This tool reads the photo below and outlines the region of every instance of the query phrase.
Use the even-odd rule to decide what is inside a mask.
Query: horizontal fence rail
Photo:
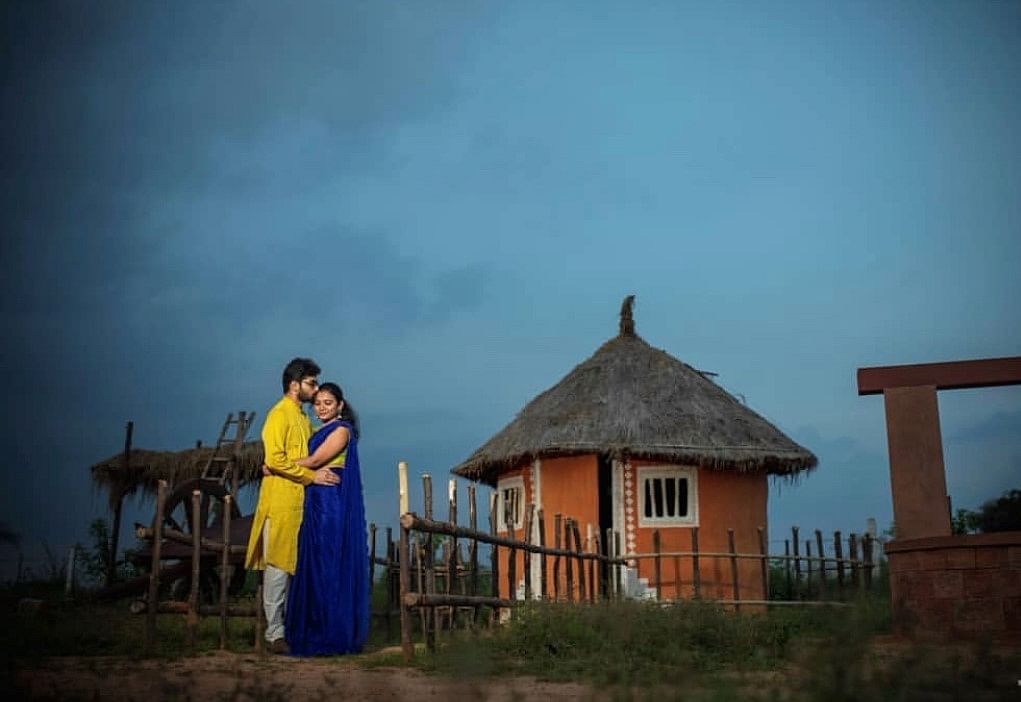
[[[427,649],[435,649],[437,630],[455,627],[459,620],[471,628],[479,624],[481,608],[488,610],[490,626],[497,624],[513,608],[531,599],[586,603],[637,595],[624,589],[625,574],[633,581],[640,572],[648,582],[641,596],[668,604],[671,600],[663,596],[664,585],[673,585],[675,599],[710,599],[716,604],[733,607],[846,606],[834,597],[850,590],[869,589],[872,583],[874,539],[869,535],[847,537],[847,558],[840,532],[833,533],[833,556],[826,555],[821,531],[815,530],[815,540],[801,540],[795,526],[782,554],[767,553],[764,527],[757,528],[758,551],[737,550],[734,529],[726,529],[727,549],[700,550],[698,527],[684,527],[691,537],[691,549],[662,549],[662,530],[651,530],[653,551],[621,553],[621,534],[609,528],[602,533],[588,525],[583,539],[578,520],[555,513],[550,534],[544,511],[531,504],[500,504],[495,491],[489,495],[489,531],[478,529],[475,485],[467,486],[469,527],[458,525],[456,481],[449,481],[447,521],[434,518],[432,478],[422,474],[423,517],[409,509],[407,463],[399,463],[400,531],[397,548],[398,592],[402,652],[409,660],[413,655],[412,635],[417,628]],[[489,569],[479,568],[479,544],[490,547]],[[690,565],[690,590],[681,588],[681,563]],[[746,581],[751,570],[737,564],[749,561],[760,563],[752,583]],[[663,578],[664,561],[671,563],[674,581]],[[731,595],[706,598],[709,589]],[[504,512],[501,533],[497,530],[501,508]],[[749,590],[761,592],[758,597],[748,597]],[[710,565],[722,561],[723,570]]]

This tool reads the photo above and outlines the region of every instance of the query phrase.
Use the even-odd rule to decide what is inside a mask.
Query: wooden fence
[[[677,597],[707,598],[733,607],[831,603],[846,589],[871,589],[873,582],[873,538],[849,534],[845,558],[840,532],[834,533],[832,557],[825,553],[822,533],[816,529],[813,540],[801,541],[796,526],[782,556],[767,553],[763,527],[758,529],[758,553],[737,552],[734,531],[728,528],[728,551],[699,550],[699,527],[690,527],[691,550],[663,551],[659,530],[653,531],[653,551],[644,553],[622,553],[620,534],[608,529],[602,534],[588,530],[583,541],[578,520],[557,513],[552,520],[552,545],[548,544],[545,512],[531,504],[525,506],[522,538],[517,538],[512,519],[506,518],[507,536],[497,535],[497,493],[489,494],[489,531],[479,530],[475,485],[468,486],[468,527],[459,526],[456,482],[450,480],[447,521],[434,520],[431,477],[423,475],[423,517],[408,510],[407,466],[400,463],[400,538],[395,544],[388,526],[383,557],[377,555],[377,527],[369,526],[368,578],[375,584],[377,566],[383,566],[384,602],[372,615],[384,621],[389,638],[395,616],[399,618],[402,649],[406,657],[412,657],[413,609],[427,647],[434,648],[436,629],[454,627],[459,620],[475,627],[484,607],[494,623],[510,608],[532,599],[587,603],[630,596],[623,578],[643,561],[652,561],[652,576],[645,591],[657,600],[662,599],[664,561],[672,563]],[[263,649],[264,620],[261,573],[254,603],[248,606],[229,603],[228,586],[232,571],[242,563],[247,546],[231,543],[231,494],[225,497],[221,539],[202,533],[200,491],[193,491],[190,534],[165,526],[163,516],[167,484],[160,480],[154,528],[140,527],[137,535],[152,542],[148,597],[136,611],[146,613],[145,636],[146,650],[153,649],[157,613],[185,614],[189,643],[194,647],[200,615],[220,617],[220,648],[226,648],[228,617],[255,617],[255,650]],[[726,561],[729,565],[731,598],[713,597],[703,586],[703,564],[706,559]],[[218,604],[199,604],[200,564],[215,556],[220,561]],[[757,561],[762,599],[741,598],[739,561]],[[189,575],[190,587],[187,600],[159,602],[160,581]],[[189,545],[191,558],[161,569],[161,547],[165,540]],[[769,598],[770,565],[783,569],[786,599]],[[679,592],[679,563],[691,561],[690,592]],[[479,543],[490,545],[489,570],[480,567]],[[506,572],[501,574],[501,548],[506,552]],[[508,597],[501,597],[501,577],[506,579]],[[538,558],[538,567],[533,569],[531,559]],[[523,578],[517,577],[519,560]]]
[[[871,589],[873,578],[873,540],[867,533],[860,541],[855,533],[848,537],[848,557],[844,557],[841,532],[834,532],[832,556],[825,553],[822,532],[815,530],[815,554],[811,540],[805,540],[802,554],[798,528],[794,526],[783,555],[768,553],[764,528],[757,529],[758,551],[753,553],[736,551],[734,529],[727,529],[727,551],[699,550],[699,527],[685,528],[691,535],[691,550],[663,551],[660,530],[652,531],[653,551],[642,553],[621,553],[619,534],[608,528],[601,539],[598,529],[582,542],[577,520],[557,514],[553,517],[553,546],[548,545],[544,510],[526,504],[522,537],[517,539],[510,514],[505,515],[506,536],[497,535],[497,494],[490,493],[489,532],[478,529],[475,485],[467,486],[469,526],[459,526],[456,482],[449,481],[447,522],[434,519],[431,476],[423,475],[423,517],[409,510],[406,465],[399,466],[400,496],[400,535],[397,551],[399,586],[387,592],[398,592],[402,651],[406,658],[413,656],[413,630],[418,627],[428,649],[434,648],[437,629],[454,627],[459,617],[468,627],[477,625],[481,607],[491,612],[490,624],[499,620],[502,612],[531,599],[589,603],[626,596],[623,575],[643,561],[652,561],[652,575],[646,590],[656,601],[662,599],[664,561],[670,560],[677,575],[682,560],[691,562],[691,589],[678,597],[706,598],[738,610],[743,606],[842,604],[838,598],[850,589]],[[728,562],[730,598],[714,597],[703,587],[703,568],[707,559]],[[739,561],[758,562],[757,574],[762,598],[741,598]],[[770,568],[783,570],[785,599],[770,599]],[[479,569],[479,543],[490,545],[489,570]],[[501,597],[500,579],[505,577],[507,597]],[[539,558],[538,568],[532,568],[532,558]],[[500,558],[501,548],[507,551],[506,559]],[[517,577],[520,560],[523,578]],[[507,572],[501,574],[501,559]]]

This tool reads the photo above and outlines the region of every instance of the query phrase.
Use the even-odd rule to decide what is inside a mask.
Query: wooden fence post
[[[826,562],[825,558],[822,532],[816,528],[815,532],[817,549],[819,559],[820,589],[820,597],[825,599],[827,592]]]
[[[864,587],[866,591],[870,591],[872,586],[873,549],[873,539],[870,533],[865,533],[862,539],[862,547],[864,578]]]
[[[450,536],[448,543],[450,552],[448,563],[446,593],[451,594],[456,591],[458,572],[458,544],[456,536]],[[456,526],[458,517],[456,479],[450,479],[448,485],[449,524]],[[453,630],[455,623],[456,608],[452,606],[448,612],[449,629]]]
[[[161,552],[165,503],[167,487],[167,481],[159,479],[157,488],[156,511],[151,556],[150,576],[146,614],[145,643],[144,648],[146,655],[151,655],[155,640],[156,617],[158,610],[158,594],[160,582]],[[261,597],[256,603],[261,607]]]
[[[513,547],[509,547],[508,554],[508,571],[507,575],[508,587],[508,600],[516,600],[517,570],[517,549]],[[508,503],[505,507],[505,525],[508,537],[511,542],[516,541],[515,516],[512,512],[511,505]]]
[[[188,609],[186,617],[188,646],[191,651],[195,652],[198,621],[198,598],[200,571],[201,539],[201,492],[193,489],[191,502],[192,510],[192,559],[191,586],[188,599]]]
[[[844,564],[840,531],[834,531],[834,550],[836,562],[838,587],[841,591],[841,596],[844,585]]]
[[[730,561],[734,602],[735,611],[740,611],[740,598],[738,574],[737,562],[735,545],[734,532],[732,528],[727,528],[728,538],[728,545],[730,556]]]
[[[851,580],[853,588],[857,590],[860,584],[859,575],[859,567],[857,541],[857,535],[854,533],[850,533],[848,539],[848,545],[851,574]]]
[[[593,559],[587,559],[588,586],[589,602],[595,602],[596,598],[596,584],[594,576],[594,568],[596,561]],[[592,553],[592,525],[588,523],[586,528],[585,553]]]
[[[541,557],[540,566],[540,600],[547,600],[549,593],[547,579],[547,556],[544,552]],[[541,508],[537,510],[538,528],[538,537],[540,547],[546,548],[544,510]]]
[[[554,519],[554,540],[555,548],[558,552],[554,558],[553,575],[554,601],[560,600],[560,583],[559,579],[560,565],[561,535],[562,515],[555,512]]]
[[[794,526],[792,529],[792,540],[794,563],[794,588],[797,599],[802,599],[801,586],[801,564],[799,556],[799,542],[798,527]]]
[[[693,592],[696,599],[701,598],[701,585],[699,553],[698,526],[691,528],[691,546],[692,556],[693,578]]]
[[[490,582],[491,596],[494,598],[499,598],[499,560],[498,556],[499,548],[496,544],[492,544],[490,549],[491,557],[491,584]],[[489,512],[490,530],[490,534],[495,537],[497,534],[497,510],[498,496],[495,490],[490,496],[490,508]],[[494,607],[494,616],[498,622],[499,609]]]
[[[809,599],[811,599],[812,591],[812,581],[813,567],[811,542],[806,539],[805,542],[806,570],[806,594]]]
[[[565,556],[566,579],[567,601],[573,603],[574,596],[573,589],[574,585],[573,580],[573,558]],[[572,539],[571,526],[572,519],[569,517],[564,520],[564,543],[566,551],[570,551]]]
[[[768,563],[768,554],[764,527],[759,526],[757,529],[760,559],[760,567],[762,583],[762,600],[769,600],[769,591],[768,578],[769,574]]]
[[[662,600],[661,587],[661,539],[659,530],[655,529],[652,534],[653,549],[654,553],[654,574],[656,593],[656,600]]]
[[[233,502],[232,494],[227,494],[224,499],[223,522],[222,538],[223,544],[221,559],[220,586],[220,650],[226,650],[228,627],[227,617],[228,613],[227,601],[228,597],[228,572],[230,568],[230,531]]]
[[[618,598],[623,597],[626,593],[623,592],[622,581],[623,575],[622,566],[618,565],[615,569],[615,590],[618,594]],[[613,536],[614,541],[613,541],[615,557],[619,559],[622,553],[620,531],[614,531]]]
[[[577,519],[571,518],[571,526],[574,542],[574,551],[578,554],[577,559],[577,572],[579,587],[579,602],[584,602],[587,600],[585,583],[585,576],[584,561],[581,556],[582,550]]]
[[[785,556],[784,560],[785,572],[785,590],[787,599],[789,600],[793,599],[793,592],[791,576],[791,562],[790,558],[791,552],[789,539],[785,539],[784,542]]]
[[[531,552],[527,549],[523,549],[523,556],[524,600],[530,600],[532,596],[531,567]],[[533,526],[534,504],[530,501],[526,506],[522,540],[526,545],[530,545],[533,541],[531,536]]]
[[[411,592],[411,562],[410,529],[400,526],[397,549],[398,563],[398,607],[401,636],[401,645],[403,658],[407,661],[413,660],[414,650],[411,637],[411,623],[410,610],[405,601],[405,596]],[[398,461],[399,502],[399,517],[410,511],[407,464],[405,461]]]
[[[617,588],[614,587],[614,571],[618,569],[616,564],[606,561],[606,595],[613,599],[617,599]],[[613,557],[614,553],[614,530],[608,525],[605,532],[606,537],[602,544],[602,551],[608,556]]]
[[[435,567],[435,547],[432,532],[427,532],[425,536],[424,545],[425,588],[426,594],[432,595],[436,593]],[[435,651],[435,640],[439,614],[434,606],[424,607],[420,606],[420,610],[425,613],[424,620],[424,639],[428,650]],[[423,474],[421,477],[423,482],[424,518],[429,520],[433,519],[433,496],[431,474]]]
[[[479,575],[478,552],[478,542],[475,538],[469,541],[469,550],[470,588],[472,596],[478,596]],[[470,483],[468,487],[469,515],[469,522],[470,528],[474,531],[478,531],[476,486]],[[472,623],[473,627],[477,623],[479,612],[479,606],[474,606],[472,614]]]

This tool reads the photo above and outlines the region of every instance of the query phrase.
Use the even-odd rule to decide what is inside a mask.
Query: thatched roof
[[[696,369],[655,348],[635,334],[630,295],[622,307],[619,335],[609,340],[559,382],[528,403],[511,422],[451,472],[462,477],[495,485],[499,472],[537,458],[597,453],[617,458],[631,457],[673,461],[715,470],[763,472],[790,476],[816,466],[817,458]]]
[[[213,451],[213,446],[179,451],[154,451],[142,449],[133,449],[130,454],[130,462],[125,471],[123,464],[123,454],[119,453],[97,463],[89,469],[96,486],[107,489],[112,499],[141,491],[145,494],[154,494],[159,480],[163,479],[173,484],[200,477]],[[241,483],[251,482],[259,477],[264,455],[262,441],[245,442],[239,454],[237,466]],[[224,449],[220,455],[227,455]]]

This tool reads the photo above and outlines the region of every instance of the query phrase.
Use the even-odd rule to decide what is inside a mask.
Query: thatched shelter
[[[199,477],[213,453],[214,447],[202,447],[178,451],[156,451],[141,449],[131,449],[130,462],[125,470],[122,453],[116,454],[91,466],[90,470],[95,487],[107,490],[112,504],[122,496],[134,494],[154,495],[159,480],[166,480],[172,485]],[[259,479],[264,453],[262,442],[257,440],[244,443],[237,457],[240,482],[244,484]]]
[[[689,529],[702,528],[704,549],[725,546],[727,528],[743,531],[738,537],[746,548],[758,550],[756,527],[766,527],[767,475],[792,477],[817,465],[817,458],[700,371],[648,344],[634,332],[633,295],[622,305],[619,332],[555,385],[528,402],[513,421],[452,470],[457,475],[497,487],[500,503],[497,523],[504,530],[504,511],[509,504],[518,527],[523,525],[521,505],[533,502],[548,514],[557,513],[573,517],[602,534],[610,527],[623,534],[625,552],[651,551],[651,531],[660,530],[665,550],[690,548]],[[681,594],[683,573],[677,572],[673,592]]]

